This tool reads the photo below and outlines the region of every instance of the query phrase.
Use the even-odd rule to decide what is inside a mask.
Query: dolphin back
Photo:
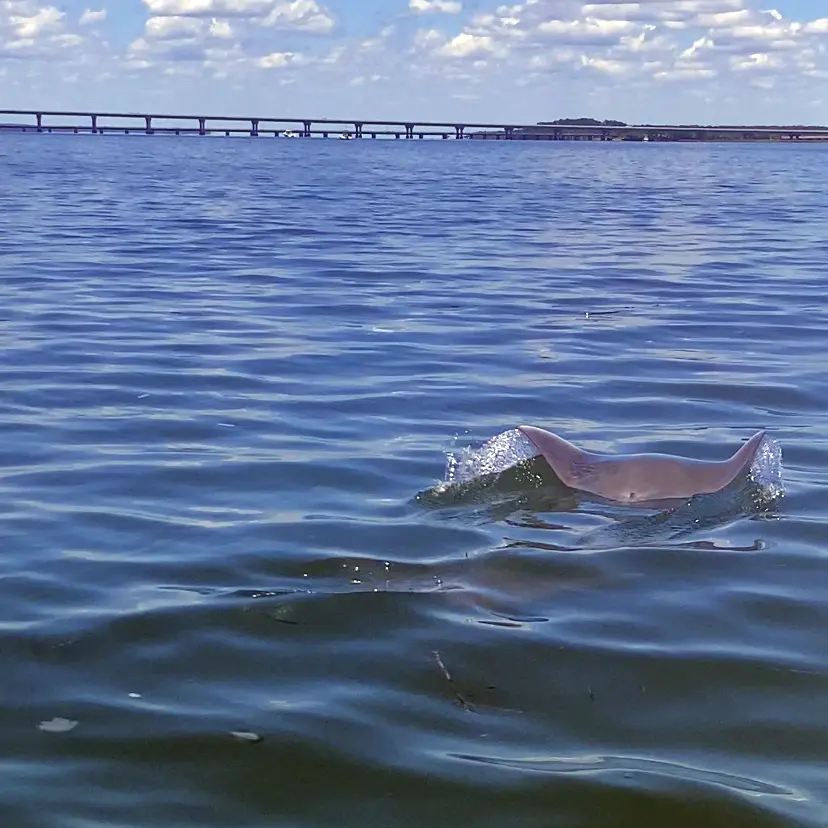
[[[578,470],[588,463],[592,456],[566,440],[551,432],[534,426],[522,425],[517,428],[532,442],[549,464],[560,480],[566,485],[572,488],[577,488]]]
[[[519,430],[533,443],[563,483],[567,486],[624,503],[642,500],[683,499],[699,494],[713,493],[725,488],[750,466],[765,436],[765,431],[757,432],[728,459],[721,461],[703,461],[665,455],[651,454],[607,456],[593,454],[583,450],[551,432],[532,426],[519,426]]]
[[[723,488],[731,482],[745,470],[749,468],[753,461],[765,437],[765,431],[763,430],[753,435],[750,439],[737,450],[729,460],[725,461],[727,472],[725,479],[724,485],[718,488]]]

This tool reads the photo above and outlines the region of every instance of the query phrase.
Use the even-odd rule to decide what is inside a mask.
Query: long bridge
[[[233,116],[193,114],[170,114],[123,112],[7,109],[0,112],[0,132],[75,133],[110,134],[229,135],[305,137],[337,135],[350,138],[380,137],[415,138],[522,140],[549,140],[744,141],[773,140],[781,141],[828,140],[828,127],[772,126],[731,126],[564,124],[552,122],[540,122],[536,124],[459,122],[455,121],[383,120]]]

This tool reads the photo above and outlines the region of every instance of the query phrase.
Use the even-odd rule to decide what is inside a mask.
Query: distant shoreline
[[[594,134],[564,132],[556,137],[548,132],[516,130],[509,138],[504,131],[474,131],[463,136],[465,140],[482,141],[587,141],[635,143],[718,143],[819,144],[828,142],[828,130],[824,135],[809,135],[794,137],[776,134],[755,135],[745,134],[657,135],[626,134],[606,136]],[[183,137],[238,137],[285,138],[282,130],[265,131],[260,129],[254,136],[248,129],[212,130],[201,131],[190,128],[155,128],[148,134],[145,130],[113,127],[100,128],[95,131],[87,127],[45,127],[41,129],[13,124],[0,124],[0,134],[36,134],[77,135],[81,134],[129,137],[153,137],[160,136]],[[359,136],[360,140],[369,140],[374,137],[384,140],[407,137],[432,140],[450,137],[442,133],[426,131],[416,131],[410,136],[381,131]],[[338,137],[357,138],[352,134],[329,131],[325,134],[315,131],[311,136],[299,135],[289,136],[296,138],[334,139]]]

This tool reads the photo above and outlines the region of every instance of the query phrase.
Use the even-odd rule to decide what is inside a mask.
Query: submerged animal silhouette
[[[536,447],[562,482],[571,488],[587,492],[620,503],[636,503],[680,499],[721,491],[750,466],[765,435],[764,431],[757,432],[728,459],[721,461],[703,461],[661,454],[602,455],[582,450],[554,433],[532,426],[517,427]]]

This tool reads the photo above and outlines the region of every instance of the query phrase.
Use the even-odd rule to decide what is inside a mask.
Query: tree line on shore
[[[606,127],[626,127],[630,126],[645,127],[667,126],[663,124],[638,124],[632,125],[622,121],[609,119],[601,120],[584,117],[579,118],[563,118],[552,121],[544,121],[537,124],[544,126],[583,126]],[[827,129],[824,125],[807,125],[799,124],[795,125],[785,124],[781,125],[773,124],[760,125],[756,124],[717,124],[713,125],[691,124],[668,124],[675,128],[696,129],[736,128],[748,130],[752,128],[785,129],[800,129],[804,130],[817,129]]]

